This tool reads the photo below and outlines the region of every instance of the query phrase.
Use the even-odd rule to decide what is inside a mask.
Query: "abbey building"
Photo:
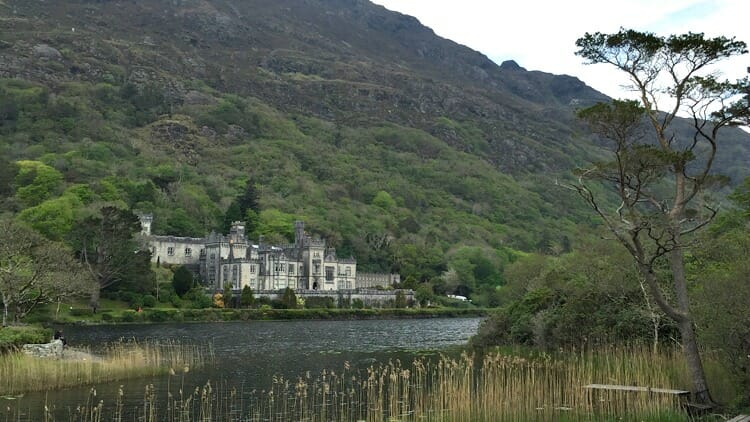
[[[247,286],[256,291],[277,290],[289,287],[296,290],[313,290],[328,291],[351,290],[359,288],[387,287],[400,280],[397,274],[357,274],[357,264],[355,259],[338,257],[334,248],[327,247],[325,241],[308,236],[304,231],[304,222],[296,221],[294,243],[283,245],[269,245],[261,237],[256,244],[251,243],[246,236],[244,222],[233,222],[229,234],[224,235],[213,232],[203,238],[176,237],[151,234],[151,224],[154,218],[150,215],[141,215],[142,233],[148,242],[152,252],[152,261],[166,264],[185,265],[197,272],[207,287],[220,289],[227,285],[234,289],[241,289]]]

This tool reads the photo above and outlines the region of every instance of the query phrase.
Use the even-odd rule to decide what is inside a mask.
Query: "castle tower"
[[[147,236],[151,236],[151,228],[153,220],[153,214],[140,214],[139,212],[138,216],[140,220],[141,226],[141,234]]]
[[[295,228],[295,244],[297,248],[301,248],[303,246],[304,236],[304,222],[299,220],[294,222]]]
[[[244,222],[236,221],[231,224],[229,237],[231,242],[240,243],[245,241],[245,226]]]

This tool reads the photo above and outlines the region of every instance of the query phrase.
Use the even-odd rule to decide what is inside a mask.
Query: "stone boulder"
[[[23,353],[35,357],[41,358],[60,359],[63,355],[63,341],[59,340],[53,340],[49,343],[43,344],[25,344],[22,349]]]
[[[33,47],[34,54],[42,58],[53,60],[58,60],[62,58],[60,51],[46,44],[38,44]]]

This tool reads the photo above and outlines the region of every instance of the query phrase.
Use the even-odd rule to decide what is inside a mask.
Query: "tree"
[[[233,304],[233,296],[232,285],[228,283],[225,283],[223,289],[222,298],[223,296],[224,305],[226,308],[230,308],[234,307]]]
[[[194,283],[193,273],[188,269],[184,266],[179,266],[176,270],[173,276],[172,285],[174,289],[176,294],[182,298],[189,290],[193,287]]]
[[[394,307],[397,308],[406,308],[407,306],[407,302],[405,294],[403,290],[397,290],[395,297],[394,303]]]
[[[284,291],[282,296],[281,301],[285,309],[297,309],[297,298],[294,290],[289,287],[287,287]]]
[[[63,175],[52,167],[38,161],[33,161],[23,160],[16,163],[19,170],[15,178],[16,196],[23,205],[28,206],[33,206],[42,202],[58,191],[61,187],[63,183]]]
[[[241,306],[246,307],[252,307],[255,302],[254,294],[250,286],[245,285],[241,291],[240,302]]]
[[[95,286],[94,281],[74,259],[71,251],[61,244],[47,240],[33,230],[7,217],[2,217],[0,223],[0,288],[3,305],[2,325],[7,326],[10,310],[15,321],[21,320],[38,305],[49,303],[81,295],[90,294]]]
[[[91,307],[97,307],[100,294],[100,290],[117,284],[127,284],[130,289],[143,291],[155,285],[155,276],[150,265],[151,253],[142,246],[135,236],[141,230],[139,218],[130,211],[107,206],[100,209],[100,215],[90,216],[77,223],[76,227],[69,233],[69,238],[80,261],[97,282],[99,288],[95,289],[91,296]]]
[[[652,34],[623,29],[615,34],[587,33],[577,41],[577,54],[592,64],[607,63],[626,73],[639,101],[614,101],[610,104],[599,104],[579,112],[579,117],[588,123],[594,133],[608,140],[612,146],[613,160],[577,170],[578,182],[566,186],[577,191],[631,255],[655,303],[678,326],[696,401],[712,404],[695,334],[688,294],[685,265],[685,250],[692,245],[693,235],[708,224],[717,213],[706,195],[717,178],[710,173],[717,148],[720,130],[724,127],[742,124],[748,117],[748,106],[740,96],[747,90],[747,80],[730,83],[717,80],[708,67],[724,58],[748,52],[745,43],[724,37],[704,38],[703,34],[692,33],[662,37]],[[587,183],[597,179],[613,190],[620,204],[608,210]],[[657,282],[656,269],[665,261],[672,283],[670,295],[663,294]],[[678,130],[682,121],[678,116],[687,116],[690,127],[688,132]],[[666,110],[660,110],[659,101],[670,101]],[[644,138],[643,131],[653,136]]]
[[[254,233],[258,228],[260,211],[259,200],[259,195],[256,186],[252,179],[248,179],[245,189],[242,194],[238,195],[230,205],[225,214],[223,225],[224,231],[228,232],[233,221],[246,221],[246,233]]]

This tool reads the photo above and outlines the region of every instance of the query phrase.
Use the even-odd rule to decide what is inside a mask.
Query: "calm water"
[[[185,343],[211,344],[215,354],[215,362],[202,370],[190,370],[185,379],[186,389],[205,384],[209,379],[213,384],[236,386],[246,391],[268,389],[275,374],[294,379],[307,371],[318,373],[324,369],[340,370],[346,361],[355,369],[363,369],[375,363],[396,359],[407,361],[426,352],[446,352],[452,347],[466,344],[469,337],[476,332],[481,318],[457,318],[453,319],[410,319],[347,321],[297,321],[135,325],[119,326],[65,327],[65,334],[71,346],[88,347],[95,352],[106,344],[121,339],[153,340],[157,341],[176,340]],[[28,394],[17,400],[0,402],[0,417],[4,420],[8,404],[12,405],[14,420],[38,420],[39,414],[34,410],[41,408],[44,402],[54,403],[59,420],[67,420],[68,411],[86,400],[90,387],[53,392]],[[134,406],[141,402],[145,384],[153,383],[158,391],[165,392],[167,375],[153,379],[137,379],[96,386],[97,400],[104,400],[105,405],[114,403],[118,386],[123,384],[127,403]]]

